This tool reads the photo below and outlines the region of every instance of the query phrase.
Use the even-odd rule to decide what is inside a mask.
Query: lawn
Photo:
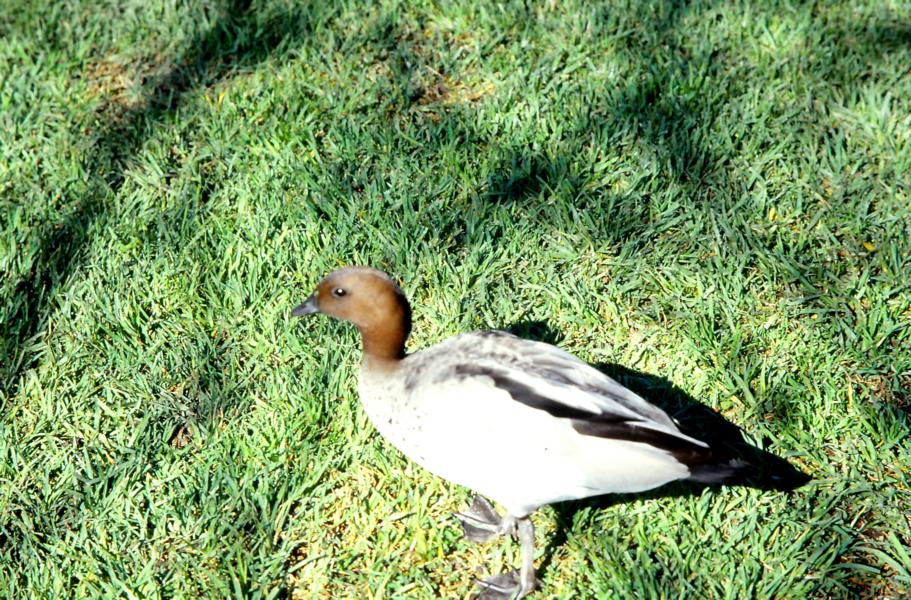
[[[293,320],[288,313],[327,271],[348,263],[372,264],[394,274],[414,302],[412,350],[478,328],[508,328],[553,342],[612,373],[665,407],[698,402],[742,429],[747,441],[787,460],[813,479],[793,493],[731,486],[689,491],[674,486],[656,493],[546,508],[536,515],[542,598],[897,598],[911,594],[911,4],[896,1],[421,2],[6,0],[0,10],[0,591],[10,597],[419,598],[468,596],[473,578],[518,563],[516,544],[469,545],[450,513],[465,507],[471,494],[410,464],[374,432],[356,401],[357,339],[352,328],[324,319]]]

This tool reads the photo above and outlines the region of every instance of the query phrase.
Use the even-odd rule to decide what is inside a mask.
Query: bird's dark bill
[[[314,297],[310,296],[307,300],[293,309],[291,314],[294,316],[303,316],[319,312],[319,309]]]

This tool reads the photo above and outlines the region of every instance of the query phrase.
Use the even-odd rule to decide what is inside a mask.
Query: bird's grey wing
[[[452,383],[487,380],[493,388],[507,392],[514,401],[535,409],[544,411],[556,418],[568,420],[579,434],[648,444],[670,452],[681,459],[705,453],[707,445],[680,432],[666,413],[646,401],[614,380],[602,374],[577,358],[550,345],[526,340],[501,332],[480,332],[460,336],[440,348],[442,355],[428,358],[433,365],[432,373],[425,374],[436,383]]]

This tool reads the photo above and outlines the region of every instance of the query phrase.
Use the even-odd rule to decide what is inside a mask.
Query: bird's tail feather
[[[714,463],[693,465],[689,467],[690,471],[689,480],[709,484],[718,484],[740,479],[748,476],[753,469],[752,465],[740,459],[731,459],[725,461]]]

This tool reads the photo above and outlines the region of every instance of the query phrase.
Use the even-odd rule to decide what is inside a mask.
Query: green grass
[[[414,301],[416,349],[469,329],[534,324],[588,362],[617,364],[664,379],[742,428],[748,439],[806,471],[814,481],[793,494],[732,487],[545,509],[537,517],[543,597],[702,598],[898,597],[911,594],[911,326],[911,7],[893,1],[404,3],[306,2],[48,2],[5,0],[0,18],[0,591],[11,597],[452,597],[468,595],[476,566],[494,573],[518,558],[514,544],[469,547],[449,513],[466,505],[469,494],[412,466],[373,432],[356,402],[357,339],[351,329],[324,319],[291,320],[289,311],[329,269],[365,262],[394,273]]]

